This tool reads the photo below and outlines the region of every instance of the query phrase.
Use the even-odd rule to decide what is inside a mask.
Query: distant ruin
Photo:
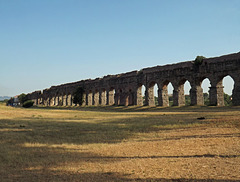
[[[185,81],[189,81],[191,86],[190,95],[191,101],[191,105],[204,105],[203,92],[201,85],[202,81],[206,78],[210,79],[211,86],[209,92],[210,105],[220,106],[224,106],[224,94],[222,81],[225,76],[231,76],[234,81],[234,88],[232,94],[232,99],[233,105],[240,105],[240,51],[239,53],[231,54],[218,57],[204,59],[201,64],[194,64],[194,61],[181,62],[176,64],[161,66],[157,66],[149,68],[145,68],[139,71],[135,71],[114,75],[108,75],[101,78],[82,80],[77,82],[64,84],[40,91],[36,91],[27,95],[28,99],[34,100],[35,105],[56,106],[73,106],[73,94],[77,87],[81,87],[85,89],[83,95],[84,99],[83,106],[100,105],[125,105],[123,106],[136,105],[140,106],[143,105],[142,86],[144,85],[146,89],[145,94],[145,104],[149,106],[155,106],[154,93],[154,85],[157,84],[158,88],[158,106],[169,106],[169,102],[167,86],[171,82],[173,86],[173,106],[181,106],[185,105],[184,86]]]

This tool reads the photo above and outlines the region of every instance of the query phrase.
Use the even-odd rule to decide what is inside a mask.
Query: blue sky
[[[84,79],[100,77],[110,74],[116,74],[158,65],[162,65],[195,59],[198,54],[207,57],[213,57],[240,51],[240,0],[234,0],[148,0],[40,0],[0,0],[0,86],[0,95],[7,95],[11,96],[21,93],[26,93],[47,88],[51,86]]]

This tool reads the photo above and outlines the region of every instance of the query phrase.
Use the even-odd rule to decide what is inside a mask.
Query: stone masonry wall
[[[210,81],[211,86],[209,89],[210,105],[223,106],[224,104],[224,95],[222,81],[225,76],[231,76],[234,81],[234,87],[232,97],[234,105],[240,105],[240,51],[239,53],[231,54],[212,58],[204,59],[201,65],[194,64],[194,61],[182,62],[176,64],[146,68],[139,71],[134,71],[126,73],[114,75],[108,75],[101,78],[82,80],[77,82],[58,85],[42,91],[36,91],[27,95],[29,99],[33,100],[35,105],[56,106],[73,106],[73,94],[77,87],[83,87],[85,92],[83,105],[126,105],[144,105],[155,106],[154,93],[153,85],[157,84],[158,88],[158,105],[163,106],[169,106],[169,102],[167,88],[168,84],[171,82],[173,86],[173,104],[176,106],[180,106],[185,105],[184,86],[185,81],[189,81],[191,86],[190,94],[191,100],[191,105],[204,105],[203,94],[203,90],[201,86],[202,81],[207,77]],[[142,86],[144,85],[146,89],[144,102],[142,96]]]

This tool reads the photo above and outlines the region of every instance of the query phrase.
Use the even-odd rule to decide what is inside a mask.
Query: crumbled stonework
[[[191,105],[204,105],[203,94],[203,90],[201,86],[202,81],[207,77],[210,81],[211,85],[209,93],[210,101],[210,105],[223,106],[224,104],[224,95],[222,83],[223,78],[228,75],[232,77],[235,83],[232,97],[234,105],[240,105],[240,52],[234,54],[226,55],[219,57],[204,59],[201,65],[196,65],[193,61],[183,62],[175,64],[162,66],[157,66],[140,70],[121,74],[104,76],[103,78],[97,78],[93,80],[89,79],[57,86],[52,86],[51,88],[40,91],[36,91],[27,95],[29,99],[33,100],[35,105],[58,106],[70,106],[74,105],[72,96],[77,87],[83,87],[85,92],[83,105],[126,105],[141,105],[145,104],[151,106],[155,105],[153,88],[156,83],[158,86],[158,104],[161,106],[168,106],[169,102],[167,89],[167,85],[171,82],[174,88],[173,95],[173,104],[176,106],[180,106],[185,105],[184,88],[184,83],[188,80],[191,85],[190,95],[191,99]],[[142,92],[142,84],[146,87],[145,100],[143,103]]]

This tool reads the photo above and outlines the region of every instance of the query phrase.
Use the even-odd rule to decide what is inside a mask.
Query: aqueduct
[[[163,106],[169,106],[168,92],[167,87],[170,82],[173,86],[173,105],[178,106],[185,105],[184,84],[188,80],[190,83],[191,87],[190,91],[191,105],[204,105],[203,94],[203,90],[201,86],[202,81],[206,78],[210,79],[209,97],[211,105],[222,106],[224,105],[224,94],[222,81],[225,76],[231,76],[234,81],[234,88],[232,92],[232,101],[234,105],[240,105],[240,52],[237,53],[211,58],[204,59],[201,64],[195,64],[194,61],[181,62],[176,64],[146,68],[139,71],[134,71],[121,74],[104,76],[103,78],[90,79],[51,87],[42,91],[36,91],[27,95],[28,99],[34,100],[35,105],[56,106],[73,106],[73,94],[76,88],[80,87],[84,88],[84,101],[83,105],[126,105],[124,106],[133,105],[143,105],[142,86],[145,86],[145,104],[151,106],[155,105],[153,85],[157,84],[158,88],[158,105]]]

